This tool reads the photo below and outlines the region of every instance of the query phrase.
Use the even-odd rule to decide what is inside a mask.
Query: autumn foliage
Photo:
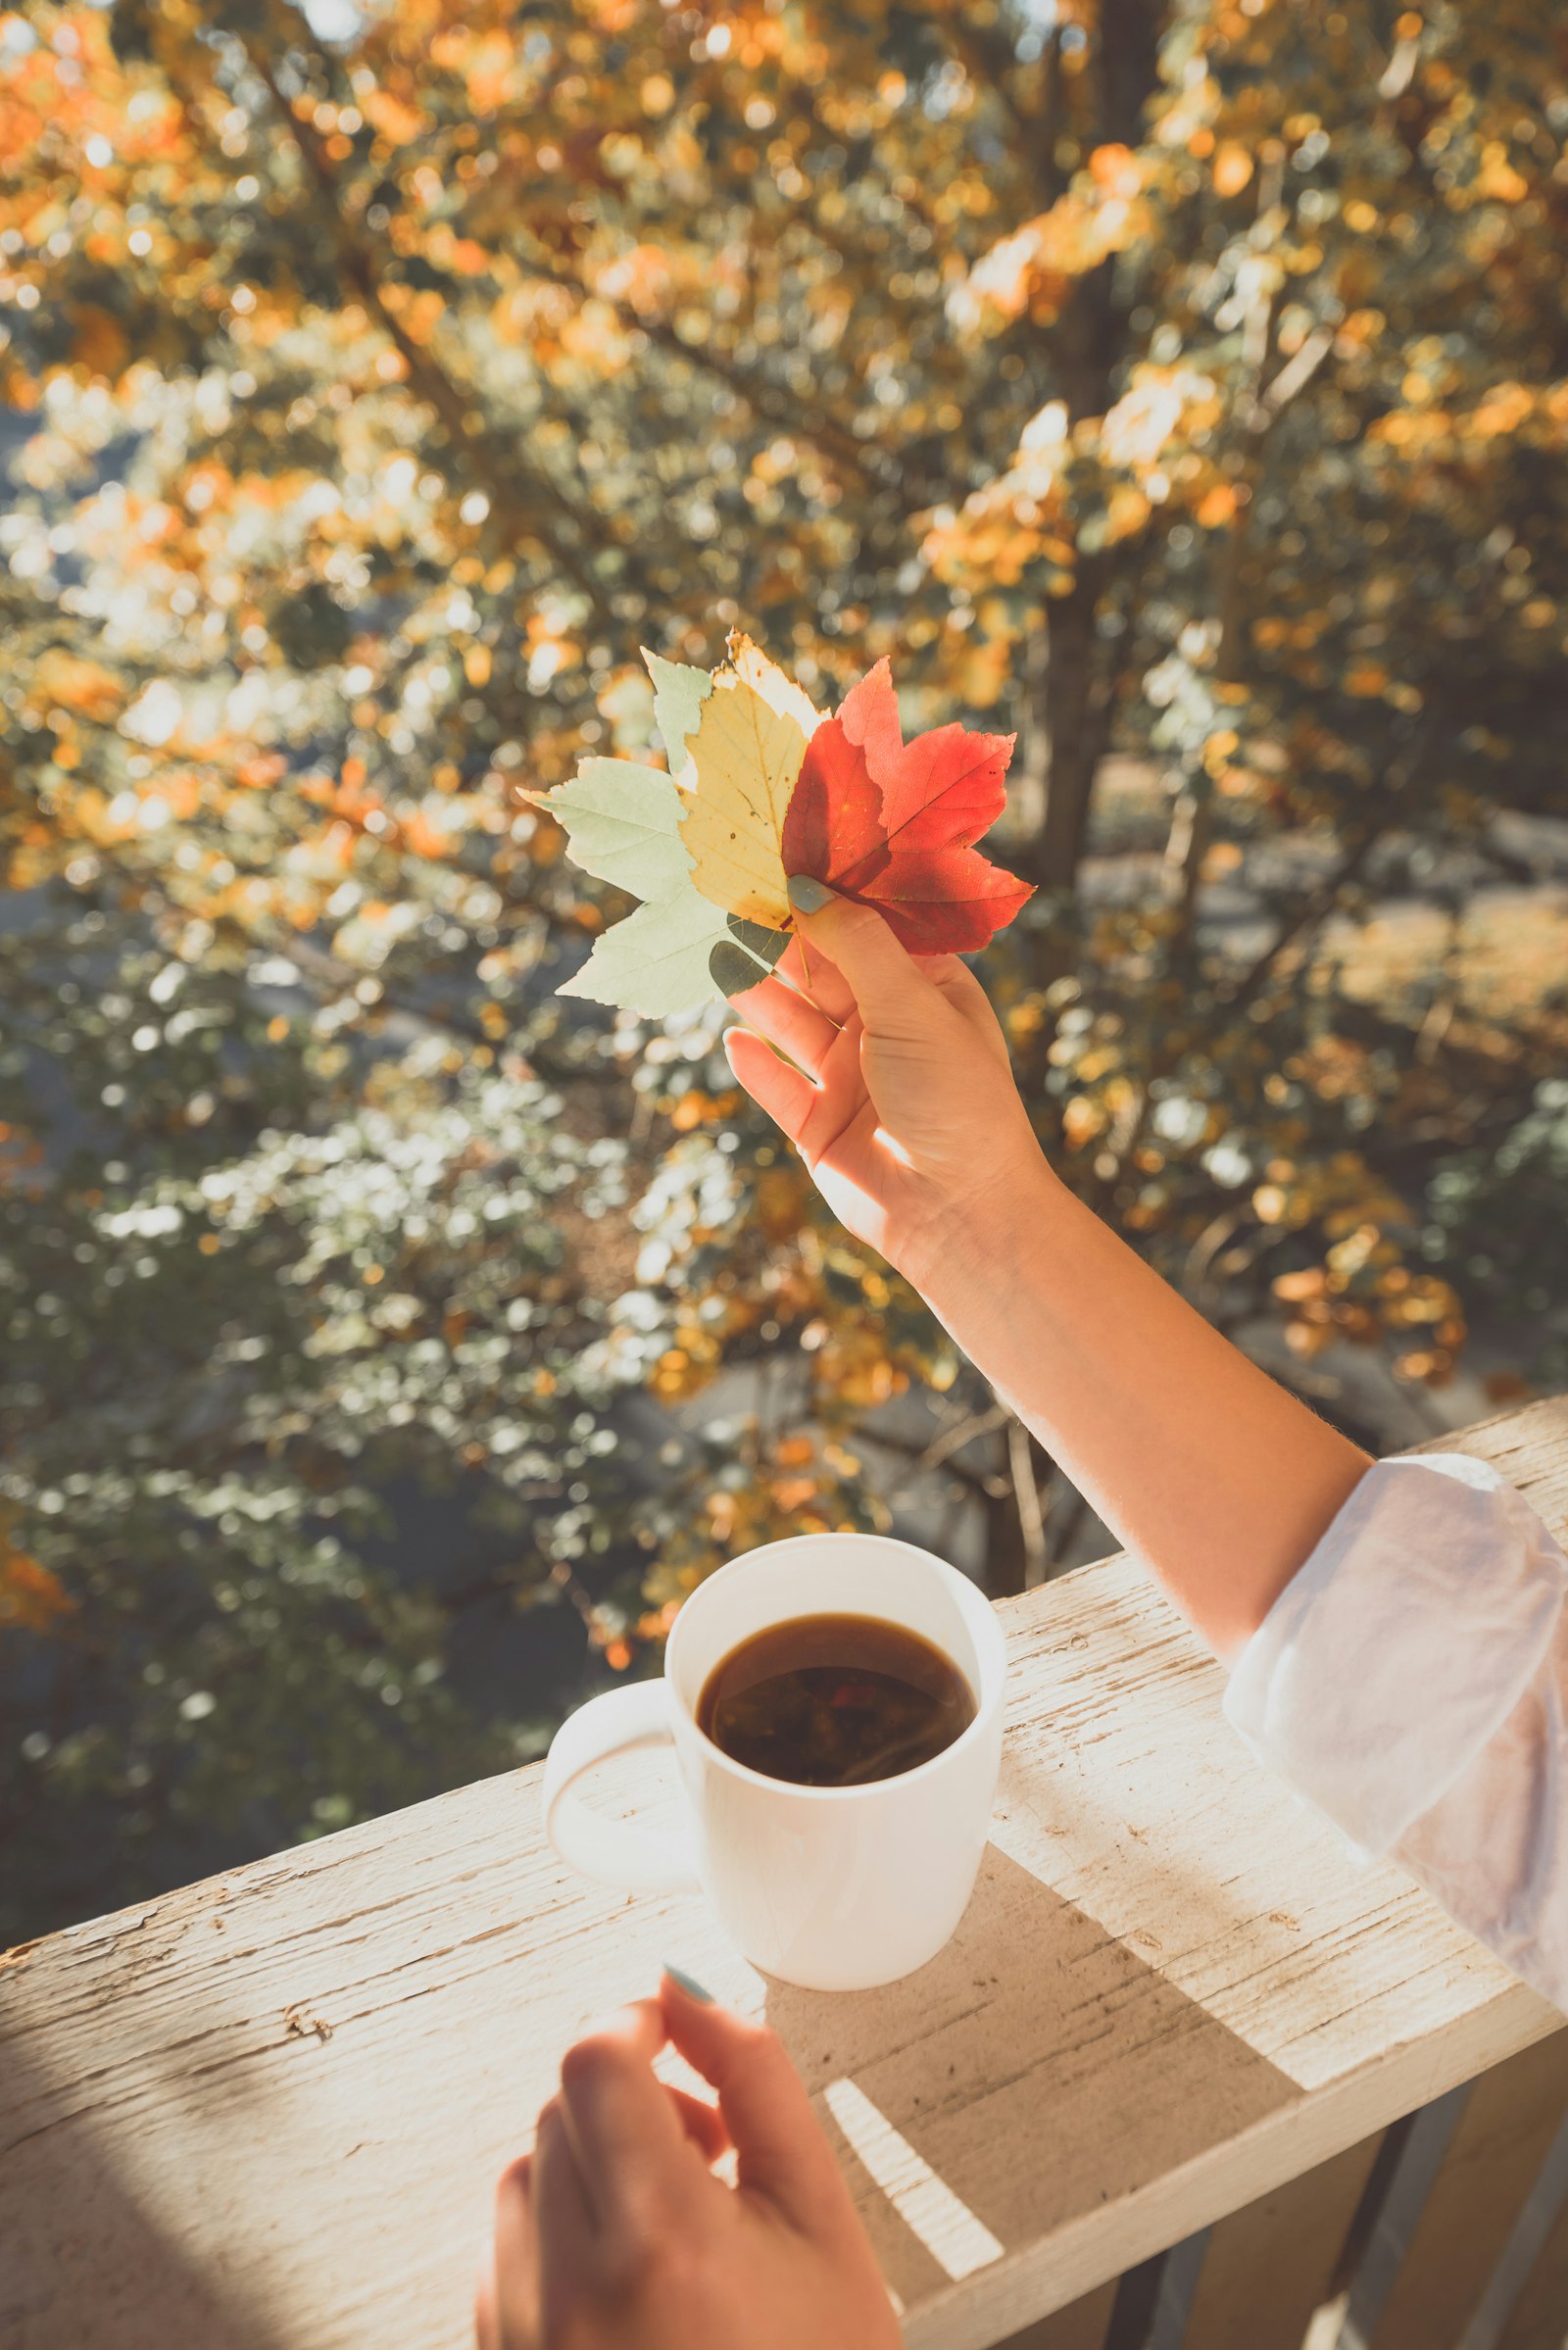
[[[1372,1443],[1467,1378],[1561,1379],[1568,704],[1568,362],[1560,268],[1568,220],[1568,55],[1549,0],[1336,9],[1321,0],[662,4],[637,0],[294,8],[282,0],[40,4],[0,19],[0,586],[8,656],[0,706],[0,1801],[21,1932],[530,1753],[581,1676],[638,1669],[696,1579],[748,1543],[906,1509],[1008,1589],[1075,1554],[1080,1502],[888,1270],[840,1232],[727,1078],[717,1004],[638,1017],[594,1002],[591,973],[640,894],[572,860],[546,796],[588,762],[630,759],[674,791],[658,664],[712,669],[739,629],[812,708],[776,849],[886,908],[910,941],[979,951],[1043,1144],[1071,1182],[1217,1320]]]
[[[847,897],[876,907],[912,954],[972,953],[982,949],[1023,909],[1033,888],[988,862],[973,845],[1003,814],[1006,798],[1004,778],[1015,738],[984,735],[952,723],[905,743],[886,660],[849,690],[840,709],[812,735],[783,833],[785,867],[819,878]]]

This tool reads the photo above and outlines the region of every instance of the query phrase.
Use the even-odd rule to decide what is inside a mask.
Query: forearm
[[[1217,1654],[1232,1657],[1255,1630],[1365,1472],[1369,1457],[1317,1418],[1231,1346],[1049,1172],[1042,1160],[1007,1187],[991,1211],[927,1237],[903,1266],[950,1333],[1129,1548],[1141,1556]]]

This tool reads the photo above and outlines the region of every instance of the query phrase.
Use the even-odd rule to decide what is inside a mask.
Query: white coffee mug
[[[995,1612],[975,1587],[950,1565],[913,1545],[879,1536],[835,1533],[784,1540],[742,1556],[712,1574],[684,1603],[667,1641],[663,1678],[625,1686],[592,1699],[564,1723],[551,1745],[544,1778],[545,1830],[562,1860],[592,1879],[631,1890],[706,1890],[733,1941],[760,1971],[818,1991],[861,1989],[897,1981],[934,1957],[956,1930],[970,1895],[985,1847],[1001,1754],[1005,1643]],[[964,1673],[977,1704],[973,1720],[950,1746],[920,1766],[892,1778],[841,1787],[796,1785],[763,1775],[724,1754],[697,1725],[697,1703],[710,1674],[742,1640],[792,1618],[825,1614],[865,1615],[896,1623],[938,1646]],[[571,1790],[583,1771],[617,1751],[656,1741],[673,1741],[691,1818],[688,1831],[658,1831],[593,1811]]]

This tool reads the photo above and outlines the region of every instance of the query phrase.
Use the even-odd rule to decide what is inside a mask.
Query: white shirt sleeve
[[[1554,2003],[1568,2011],[1568,1557],[1528,1503],[1490,1465],[1460,1454],[1428,1454],[1373,1466],[1238,1659],[1224,1702],[1229,1720],[1259,1760],[1328,1815],[1363,1853],[1396,1857],[1465,1927]]]

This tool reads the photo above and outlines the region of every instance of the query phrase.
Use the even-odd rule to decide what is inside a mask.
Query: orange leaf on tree
[[[41,1634],[49,1631],[61,1619],[74,1612],[74,1604],[53,1572],[32,1557],[14,1548],[0,1537],[0,1627],[10,1627]]]

